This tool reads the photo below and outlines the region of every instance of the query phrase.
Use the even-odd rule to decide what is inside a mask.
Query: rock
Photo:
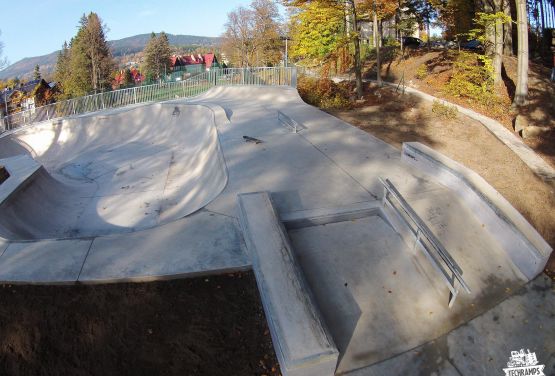
[[[517,115],[515,119],[514,126],[514,130],[519,133],[528,126],[528,120],[522,115]]]
[[[551,128],[549,127],[529,126],[522,130],[522,136],[524,139],[536,137],[541,136],[542,134],[550,132]]]

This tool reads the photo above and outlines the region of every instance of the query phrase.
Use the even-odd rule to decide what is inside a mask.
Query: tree
[[[291,46],[291,57],[295,58],[308,60],[308,64],[320,66],[332,58],[339,48],[346,44],[344,25],[344,13],[341,8],[334,4],[319,4],[316,2],[310,2],[300,6],[300,11],[295,14],[291,17],[291,28],[290,35],[293,42]]]
[[[33,78],[34,80],[38,80],[42,78],[41,77],[40,68],[38,64],[36,64],[34,69]]]
[[[0,70],[4,69],[8,64],[8,61],[6,57],[3,57],[3,50],[4,46],[3,42],[0,41]],[[1,32],[0,30],[0,34],[1,36]]]
[[[81,28],[78,42],[82,44],[80,47],[89,61],[89,69],[90,81],[92,88],[95,92],[109,86],[110,80],[110,75],[113,69],[114,64],[110,49],[105,36],[105,31],[107,28],[96,13],[92,12],[87,16],[83,15],[80,22]]]
[[[281,58],[282,43],[280,39],[281,29],[281,19],[275,2],[268,0],[254,0],[248,8],[241,6],[228,14],[228,20],[225,25],[225,30],[222,36],[222,44],[221,48],[233,65],[244,67],[258,65],[273,65],[279,62]]]
[[[58,86],[62,89],[59,91],[63,94],[59,95],[63,98],[66,91],[64,87],[67,83],[69,79],[70,75],[70,65],[69,67],[70,59],[70,53],[68,44],[65,41],[62,48],[58,53],[56,65],[54,74],[54,78],[57,82]]]
[[[171,62],[171,54],[172,54],[167,35],[162,31],[158,36],[153,32],[149,41],[144,50],[144,62],[143,71],[147,77],[151,79],[160,80],[163,75],[169,70]]]
[[[438,7],[439,0],[407,0],[406,3],[410,13],[411,11],[414,15],[419,23],[425,25],[427,37],[427,42],[428,50],[430,47],[430,28],[432,23],[438,16]]]
[[[110,86],[111,79],[114,63],[105,35],[106,27],[96,13],[82,16],[76,36],[72,38],[69,44],[65,43],[62,49],[58,54],[58,58],[56,66],[55,77],[62,89],[62,97],[67,98],[86,95],[92,92],[102,91]]]
[[[528,93],[528,27],[527,13],[526,0],[516,0],[517,20],[518,46],[517,82],[515,94],[512,105],[516,107],[525,105]]]

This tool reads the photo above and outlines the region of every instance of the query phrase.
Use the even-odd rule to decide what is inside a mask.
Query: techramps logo
[[[539,365],[535,352],[530,352],[529,348],[526,353],[523,348],[519,351],[511,351],[511,355],[509,360],[507,363],[508,368],[504,368],[505,376],[546,376],[543,372],[545,365]]]

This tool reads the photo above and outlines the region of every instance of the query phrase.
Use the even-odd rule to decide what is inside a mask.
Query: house
[[[9,98],[13,90],[6,88],[0,92],[0,117],[4,117],[6,116],[8,112],[8,108]]]
[[[51,86],[44,79],[37,79],[20,85],[12,89],[3,91],[0,95],[0,104],[2,108],[2,116],[6,116],[7,112],[9,114],[22,111],[31,110],[37,107],[43,106],[54,102],[54,96],[57,88],[55,84]]]
[[[173,55],[171,58],[170,70],[174,72],[181,71],[185,71],[189,73],[198,73],[205,70],[208,71],[212,68],[220,67],[219,63],[214,53],[207,53],[203,55],[199,54],[183,55]]]

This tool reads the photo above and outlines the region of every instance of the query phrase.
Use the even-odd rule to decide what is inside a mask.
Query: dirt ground
[[[237,273],[229,275],[147,283],[128,284],[55,286],[4,285],[0,287],[0,375],[268,375],[280,375],[253,273]]]
[[[496,107],[490,107],[476,103],[466,99],[455,97],[446,93],[444,87],[452,72],[453,66],[448,51],[442,50],[429,52],[424,49],[413,51],[409,51],[406,59],[402,59],[398,56],[387,59],[388,53],[382,68],[382,76],[386,81],[399,82],[403,77],[406,84],[419,90],[474,110],[495,119],[504,125],[509,130],[514,131],[514,123],[517,113],[510,108],[516,87],[517,77],[517,58],[510,56],[504,56],[502,73],[503,83],[498,92],[501,101]],[[538,153],[542,158],[555,168],[555,84],[549,80],[551,70],[541,65],[530,61],[528,102],[527,106],[521,109],[520,113],[529,125],[548,127],[550,131],[533,138],[525,139],[524,142]],[[375,79],[375,64],[371,60],[366,63],[365,77]],[[427,67],[428,74],[420,79],[416,77],[416,73],[421,66]]]
[[[427,145],[470,168],[479,174],[504,196],[541,234],[555,249],[555,185],[549,185],[536,176],[515,154],[478,122],[457,112],[456,119],[447,119],[434,113],[430,103],[409,94],[402,95],[387,87],[379,88],[368,83],[365,87],[364,102],[349,110],[334,110],[328,112],[354,125],[400,149],[403,142],[417,141]],[[555,256],[552,256],[546,270],[552,275],[555,268]]]

